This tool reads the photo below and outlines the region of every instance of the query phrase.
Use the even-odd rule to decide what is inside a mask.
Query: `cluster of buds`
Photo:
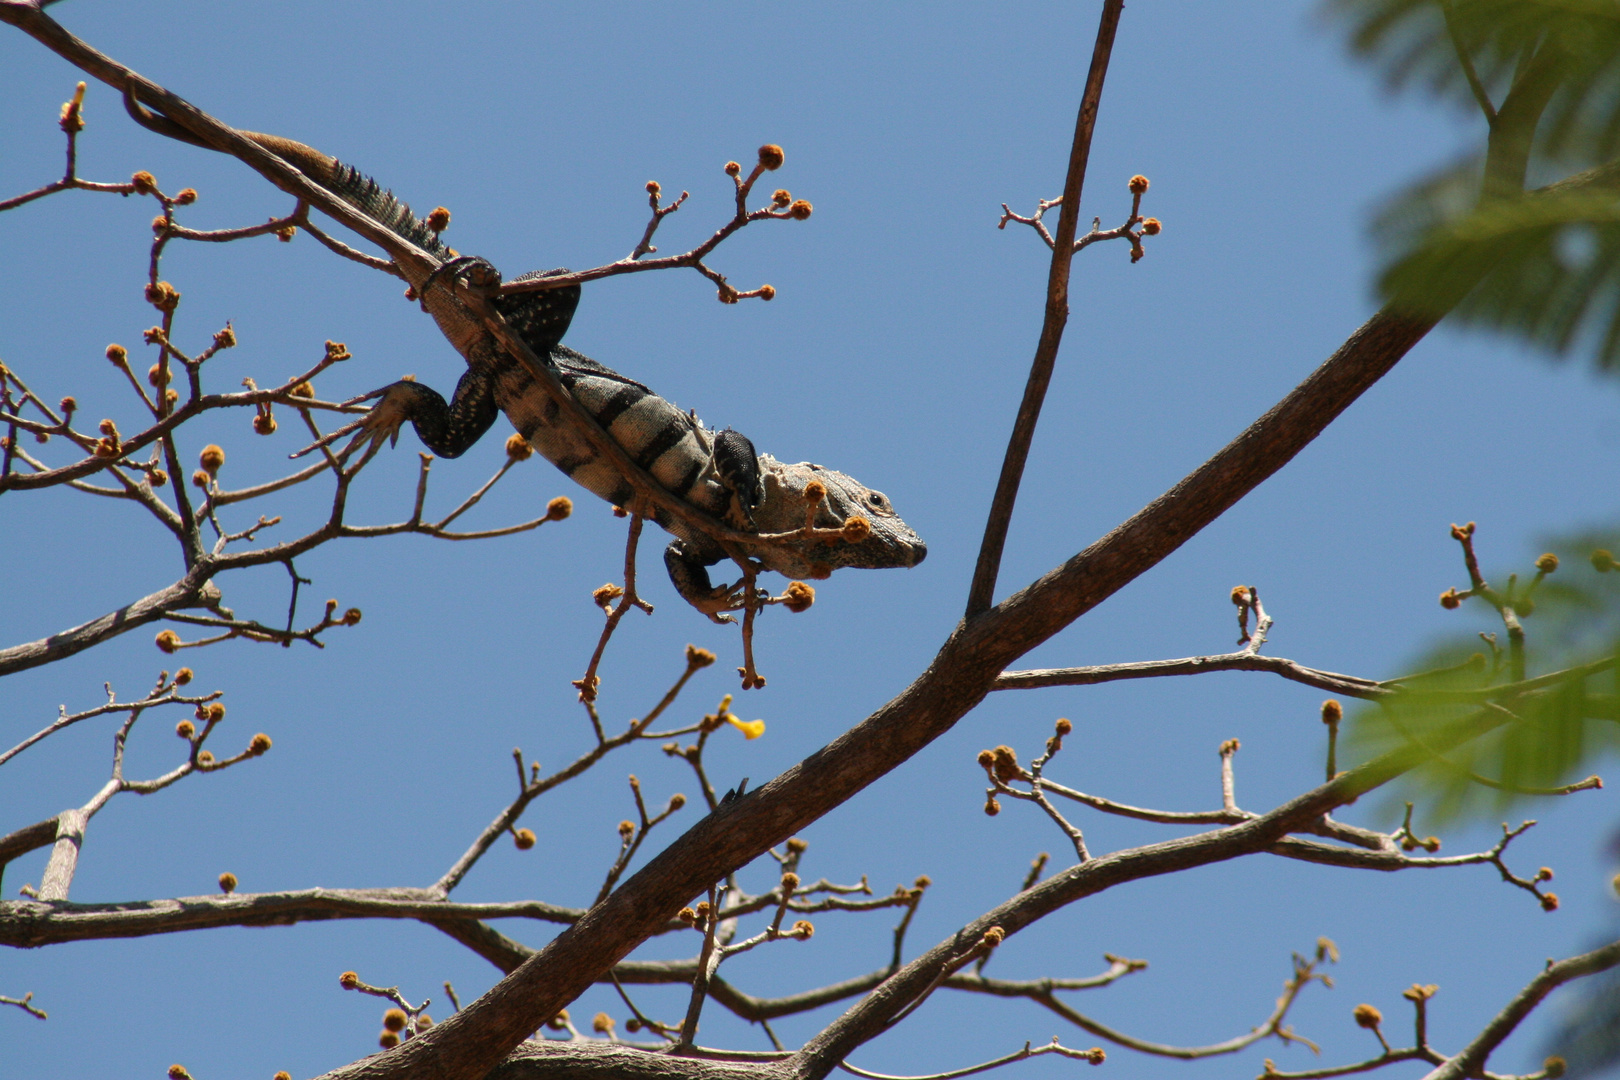
[[[327,625],[342,625],[351,627],[358,624],[362,620],[363,616],[361,609],[352,607],[346,610],[341,617],[334,617],[340,603],[335,599],[327,599],[323,619]]]
[[[1062,749],[1062,739],[1072,732],[1072,722],[1066,718],[1058,718],[1054,724],[1054,734],[1046,741],[1046,752],[1049,757]]]
[[[699,902],[693,907],[683,907],[677,914],[676,918],[681,922],[700,932],[705,932],[713,915],[713,910],[707,899]]]
[[[429,1030],[435,1022],[425,1011],[426,1005],[425,1001],[422,1007],[408,1010],[404,1008],[396,1007],[386,1010],[382,1019],[382,1031],[379,1037],[379,1045],[385,1049],[391,1049],[404,1040]],[[398,999],[397,991],[371,986],[363,982],[354,970],[342,972],[338,981],[343,989]]]
[[[168,281],[153,281],[144,286],[144,295],[146,300],[159,310],[171,314],[177,307],[180,301],[181,295]]]
[[[782,602],[791,612],[801,613],[807,610],[815,603],[815,591],[813,587],[802,581],[791,581],[782,597]]]
[[[1131,224],[1139,224],[1141,236],[1154,236],[1159,234],[1163,227],[1159,219],[1152,217],[1142,218],[1139,213],[1142,195],[1146,193],[1150,185],[1149,179],[1140,173],[1131,177],[1128,187],[1133,197]],[[1127,231],[1132,245],[1131,262],[1135,263],[1145,256],[1145,252],[1140,243],[1140,237],[1134,234],[1129,234],[1129,225]]]
[[[985,769],[989,778],[1004,784],[1024,777],[1024,772],[1018,762],[1015,750],[1008,745],[1001,745],[994,748],[980,751],[976,759],[979,765]]]
[[[1546,911],[1550,912],[1558,909],[1560,903],[1557,893],[1549,892],[1537,892],[1541,907]],[[1542,866],[1538,871],[1534,879],[1536,885],[1552,880],[1555,873],[1548,867]]]
[[[256,412],[252,422],[253,429],[258,435],[267,436],[273,434],[277,428],[277,422],[273,416],[272,402],[264,401],[255,404]]]
[[[623,596],[625,591],[622,586],[612,583],[607,583],[592,591],[592,599],[594,604],[602,609],[604,614],[611,615],[613,601]]]
[[[119,433],[115,424],[111,419],[103,419],[98,426],[102,436],[95,445],[94,452],[97,457],[111,459],[119,457],[123,452]]]
[[[379,1035],[379,1046],[385,1049],[391,1049],[397,1046],[403,1041],[430,1029],[434,1022],[430,1016],[424,1012],[419,1012],[413,1017],[403,1009],[395,1007],[385,1011],[382,1022],[383,1029]]]
[[[506,440],[505,449],[508,458],[514,462],[520,462],[528,459],[533,453],[533,449],[527,441],[521,434],[515,432]]]
[[[81,81],[77,84],[73,97],[61,107],[59,122],[61,129],[71,136],[82,130],[85,127],[82,112],[83,103],[87,87],[86,83]]]

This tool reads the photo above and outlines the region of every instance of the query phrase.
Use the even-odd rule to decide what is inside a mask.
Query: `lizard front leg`
[[[680,595],[691,605],[717,623],[731,623],[736,621],[724,612],[740,610],[744,607],[746,598],[746,581],[728,585],[713,586],[707,567],[720,562],[724,555],[705,556],[684,541],[677,539],[666,546],[664,558],[669,577]]]
[[[765,495],[757,452],[749,438],[728,427],[715,435],[713,446],[713,465],[721,483],[736,496],[743,518],[750,529],[755,527],[753,512],[763,500]]]
[[[381,391],[382,397],[362,421],[362,430],[372,433],[374,440],[386,438],[396,445],[400,428],[407,421],[411,422],[423,444],[438,457],[457,458],[488,430],[498,415],[492,379],[480,371],[469,369],[459,381],[451,402],[447,404],[438,392],[412,380],[397,381]]]

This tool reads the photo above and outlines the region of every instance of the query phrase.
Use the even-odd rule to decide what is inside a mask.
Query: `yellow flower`
[[[727,713],[724,719],[741,731],[747,740],[752,740],[763,735],[766,727],[765,722],[761,719],[745,722],[734,714]]]

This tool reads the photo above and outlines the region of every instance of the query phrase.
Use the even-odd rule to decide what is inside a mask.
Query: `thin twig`
[[[1045,313],[1041,335],[1007,449],[985,530],[967,601],[965,617],[970,622],[991,608],[1003,548],[1023,471],[1068,316],[1068,286],[1083,185],[1103,85],[1124,0],[1105,0],[1086,83],[1079,108],[1048,278]]]
[[[707,995],[708,983],[720,958],[716,951],[716,932],[720,922],[718,915],[718,897],[715,887],[711,885],[708,891],[707,913],[704,917],[703,942],[692,984],[692,991],[687,1010],[676,1045],[677,1049],[689,1047],[694,1043],[700,1014]]]
[[[863,1070],[840,1061],[838,1068],[866,1080],[952,1080],[986,1071],[1042,1054],[1055,1053],[1065,1057],[1087,1061],[1094,1065],[1100,1064],[1107,1058],[1101,1047],[1083,1051],[1061,1046],[1055,1035],[1050,1043],[1033,1049],[1028,1042],[1020,1051],[977,1065],[950,1071],[922,1076],[895,1076]]]
[[[594,702],[599,688],[599,679],[596,673],[609,641],[624,615],[634,605],[650,615],[653,610],[652,605],[640,599],[636,591],[636,552],[644,521],[642,514],[632,513],[627,536],[624,565],[624,586],[617,590],[611,585],[597,591],[598,603],[605,608],[607,601],[616,597],[620,602],[607,613],[607,619],[582,678],[572,683],[578,691],[580,700],[588,704]],[[600,741],[600,725],[598,724],[598,736]]]
[[[48,1020],[48,1014],[43,1010],[32,1004],[33,992],[29,991],[24,994],[21,999],[0,995],[0,1004],[17,1006],[26,1012],[41,1020]]]

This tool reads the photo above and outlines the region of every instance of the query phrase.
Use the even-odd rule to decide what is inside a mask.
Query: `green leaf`
[[[1410,669],[1424,673],[1400,680],[1401,692],[1352,713],[1347,747],[1351,756],[1364,759],[1404,745],[1429,746],[1432,737],[1480,711],[1500,723],[1488,734],[1441,754],[1407,777],[1392,799],[1423,799],[1428,816],[1444,821],[1467,815],[1498,814],[1509,806],[1585,778],[1600,755],[1620,748],[1620,572],[1598,573],[1588,557],[1603,539],[1586,535],[1552,546],[1564,556],[1555,578],[1515,590],[1525,635],[1526,675],[1532,686],[1510,684],[1509,644],[1503,621],[1493,606],[1478,596],[1466,602],[1458,615],[1470,618],[1474,632],[1445,640],[1415,659]],[[1495,585],[1506,595],[1506,574]],[[1494,645],[1482,640],[1480,634],[1494,634]]]
[[[1535,78],[1550,78],[1558,88],[1544,116],[1540,134],[1542,152],[1557,158],[1589,164],[1610,159],[1620,148],[1620,5],[1608,0],[1391,0],[1337,0],[1329,5],[1330,12],[1349,27],[1352,48],[1381,68],[1387,82],[1398,89],[1417,82],[1441,97],[1476,108],[1476,92],[1468,77],[1469,66],[1476,73],[1478,89],[1498,108],[1516,79],[1535,68]]]
[[[1408,237],[1418,239],[1382,273],[1379,285],[1385,297],[1403,309],[1430,316],[1451,315],[1461,323],[1509,333],[1559,356],[1578,346],[1590,347],[1599,369],[1620,370],[1620,197],[1615,192],[1550,190],[1461,210],[1466,169],[1459,167],[1421,186],[1384,212],[1377,227],[1387,247],[1395,248]]]
[[[1589,350],[1600,370],[1620,371],[1620,167],[1612,161],[1620,151],[1620,3],[1615,0],[1331,0],[1329,10],[1347,27],[1353,49],[1377,65],[1392,87],[1419,85],[1488,117],[1491,173],[1488,195],[1481,197],[1485,152],[1409,189],[1383,211],[1374,229],[1385,252],[1379,286],[1385,299],[1407,311],[1509,334],[1556,356]],[[1531,193],[1518,192],[1528,156],[1530,172],[1544,176],[1551,168],[1603,163],[1582,187],[1565,182]]]

